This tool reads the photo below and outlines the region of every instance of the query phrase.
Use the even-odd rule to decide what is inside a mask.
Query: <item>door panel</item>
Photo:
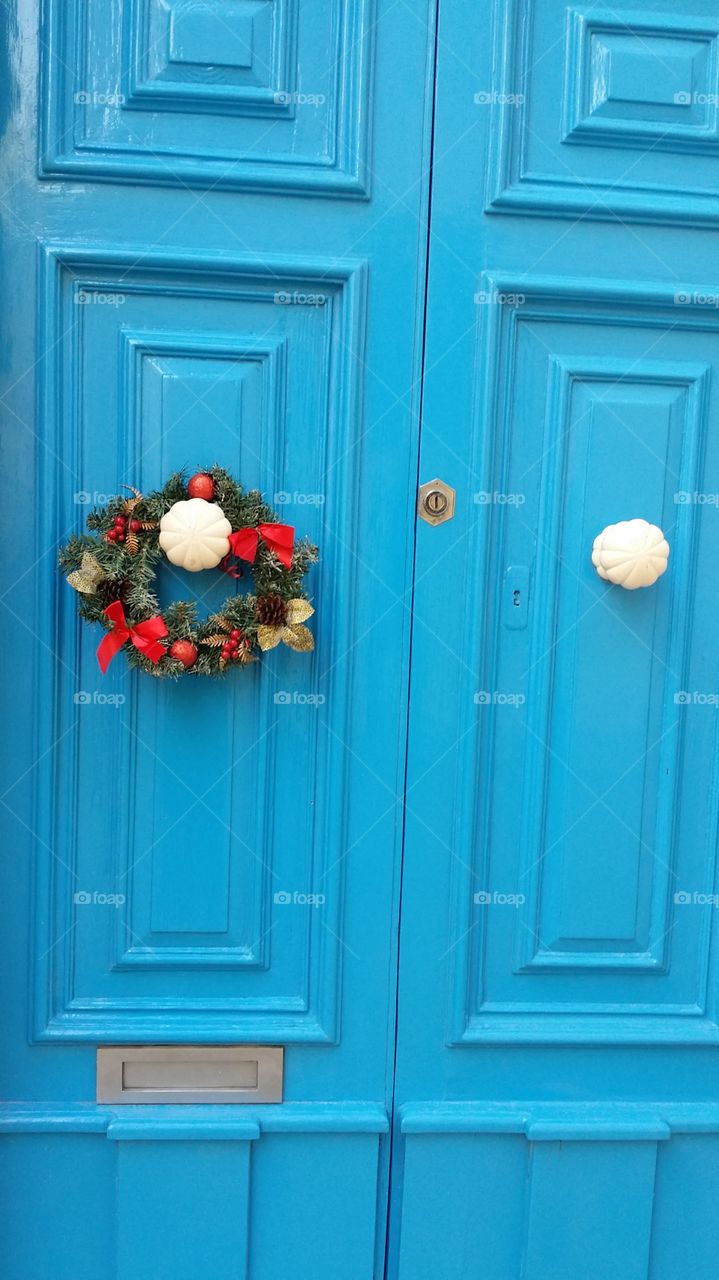
[[[524,278],[521,306],[494,307],[484,329],[500,391],[487,410],[496,432],[487,492],[517,498],[468,532],[470,562],[479,568],[466,584],[469,596],[486,602],[482,627],[474,625],[462,704],[463,764],[455,818],[460,844],[473,851],[470,866],[459,868],[458,903],[468,931],[455,948],[459,1000],[456,1040],[512,1039],[701,1040],[717,1038],[708,965],[713,916],[705,913],[700,925],[673,900],[673,884],[704,884],[715,837],[713,722],[704,714],[697,733],[675,696],[687,688],[710,688],[713,667],[693,618],[708,603],[714,540],[700,537],[698,503],[677,504],[675,495],[701,493],[718,460],[705,430],[718,406],[711,392],[719,357],[719,331],[676,316],[671,294],[650,297],[626,285],[612,295],[591,296],[591,283]],[[672,535],[672,574],[655,593],[612,591],[586,571],[587,553],[596,532],[628,511],[646,511]],[[487,291],[510,296],[509,281],[484,279]],[[519,607],[527,625],[506,625],[507,610]],[[515,581],[519,566],[529,569],[516,606]],[[478,778],[480,791],[467,792],[466,777]],[[483,673],[482,690],[472,688],[473,672]],[[689,770],[685,749],[687,732],[692,736]]]
[[[337,669],[312,699],[290,706],[286,733],[271,729],[285,711],[284,690],[257,679],[242,682],[229,703],[226,683],[200,691],[203,719],[225,727],[197,749],[197,690],[146,681],[126,700],[126,674],[116,662],[106,683],[110,702],[92,703],[97,679],[94,639],[83,629],[77,662],[69,660],[77,633],[75,602],[59,577],[54,595],[43,594],[39,611],[42,634],[61,616],[62,667],[50,652],[44,693],[57,715],[53,739],[73,729],[76,756],[44,759],[46,843],[56,848],[58,829],[75,832],[63,869],[46,862],[38,888],[48,896],[47,926],[37,940],[38,1038],[284,1040],[333,1042],[337,1035],[343,823],[346,771],[324,766],[329,741],[348,742],[346,674]],[[248,486],[277,493],[277,476],[291,468],[299,494],[325,498],[301,509],[302,528],[319,544],[326,526],[335,533],[315,578],[315,590],[327,599],[331,640],[346,652],[356,628],[351,595],[337,600],[337,587],[355,573],[351,547],[360,467],[347,465],[356,455],[358,416],[356,351],[366,307],[366,273],[362,264],[256,262],[219,255],[142,255],[42,246],[44,314],[52,319],[42,339],[45,404],[40,490],[59,495],[57,511],[45,507],[41,544],[50,545],[55,520],[70,528],[79,504],[62,482],[67,466],[80,476],[100,476],[108,461],[141,488],[153,488],[202,442],[217,458],[231,451]],[[114,744],[106,764],[116,783],[108,808],[78,805],[74,788],[56,769],[86,774],[108,741]],[[77,911],[77,896],[107,882],[124,901],[104,911]],[[324,896],[323,909],[281,910],[283,893],[313,893]],[[163,567],[167,599],[192,591],[192,576]],[[210,580],[202,606],[220,608],[228,583]],[[278,305],[277,296],[319,296],[323,305]],[[302,441],[306,420],[322,427]],[[77,684],[88,699],[78,716]],[[82,305],[83,327],[72,322]],[[77,915],[69,933],[60,925]],[[331,473],[332,493],[322,488]]]
[[[41,173],[95,180],[205,186],[212,189],[270,190],[365,197],[372,177],[369,149],[372,108],[369,93],[374,32],[377,19],[372,0],[350,0],[341,6],[314,5],[311,20],[288,0],[114,0],[77,0],[69,6],[48,3],[43,45],[43,123]]]
[[[420,480],[438,476],[457,491],[455,517],[435,527],[418,521],[399,993],[392,1257],[402,1280],[442,1276],[677,1280],[688,1268],[673,1235],[717,1185],[717,959],[715,855],[717,839],[715,593],[719,324],[713,299],[713,237],[671,224],[715,220],[716,155],[699,121],[713,71],[713,6],[698,0],[680,17],[669,4],[615,4],[612,13],[544,0],[478,7],[459,2],[440,6]],[[647,590],[626,591],[600,580],[591,562],[593,538],[609,523],[638,516],[662,526],[671,546],[668,573]],[[707,1278],[717,1271],[711,1243],[690,1229],[691,1272]]]
[[[405,762],[409,613],[426,251],[429,98],[423,93],[434,51],[431,14],[383,3],[192,2],[21,3],[10,10],[3,49],[3,396],[6,477],[4,619],[17,640],[5,657],[8,710],[4,761],[2,1097],[8,1280],[83,1274],[160,1277],[373,1276],[383,1269],[394,1030],[401,796]],[[173,470],[217,463],[262,492],[285,520],[321,547],[309,586],[316,608],[314,657],[274,650],[251,670],[228,681],[156,681],[127,670],[120,654],[102,679],[94,654],[100,637],[77,619],[76,600],[56,568],[58,546],[123,484],[156,488]],[[276,1044],[285,1046],[284,1102],[265,1106],[95,1104],[96,1046],[112,1044]],[[225,574],[182,575],[162,565],[159,587],[164,602],[197,593],[209,614],[233,588]]]
[[[718,213],[715,164],[719,122],[717,108],[719,23],[712,5],[699,0],[677,12],[670,4],[588,5],[557,5],[554,0],[510,0],[485,6],[485,19],[493,17],[497,53],[492,80],[493,101],[484,102],[493,110],[492,159],[487,174],[488,208],[521,214],[699,225],[715,225]]]

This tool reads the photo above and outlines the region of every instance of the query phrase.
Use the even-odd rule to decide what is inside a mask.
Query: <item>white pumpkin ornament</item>
[[[607,526],[593,541],[592,561],[600,578],[630,590],[653,585],[667,569],[670,547],[661,529],[641,518],[635,518]]]
[[[200,498],[192,498],[176,502],[160,520],[159,545],[172,563],[191,572],[195,572],[216,567],[229,551],[229,537],[232,528],[219,505]]]

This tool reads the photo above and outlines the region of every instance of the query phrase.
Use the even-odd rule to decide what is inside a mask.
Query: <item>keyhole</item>
[[[513,607],[520,607],[520,590],[516,588],[513,592]]]
[[[434,515],[438,515],[443,514],[447,507],[447,499],[445,494],[437,490],[432,490],[427,496],[425,500],[425,507]]]

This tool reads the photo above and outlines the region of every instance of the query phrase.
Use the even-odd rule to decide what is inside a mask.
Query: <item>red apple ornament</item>
[[[209,502],[213,501],[215,496],[215,484],[212,476],[206,473],[197,473],[188,481],[188,493],[190,498],[199,498]]]
[[[175,659],[180,661],[186,669],[191,668],[197,660],[198,655],[198,651],[196,647],[191,641],[181,639],[173,642],[168,651],[170,656]]]

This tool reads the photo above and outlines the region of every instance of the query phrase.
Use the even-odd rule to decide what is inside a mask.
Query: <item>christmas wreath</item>
[[[78,595],[80,616],[90,622],[99,622],[106,631],[96,654],[103,674],[116,653],[124,648],[129,664],[159,677],[192,674],[219,675],[236,666],[244,667],[256,659],[256,649],[267,651],[281,643],[303,653],[314,648],[313,636],[304,624],[314,611],[302,587],[307,568],[317,560],[317,549],[308,540],[295,541],[293,527],[281,523],[257,490],[245,491],[223,468],[215,467],[186,479],[183,473],[173,474],[162,489],[144,495],[127,485],[131,496],[113,498],[103,507],[94,508],[87,517],[88,534],[74,535],[60,551],[60,565]],[[163,556],[174,565],[192,571],[220,569],[237,579],[244,575],[242,562],[251,567],[253,592],[231,594],[218,612],[200,621],[194,601],[180,600],[162,610],[153,589],[157,564]]]

